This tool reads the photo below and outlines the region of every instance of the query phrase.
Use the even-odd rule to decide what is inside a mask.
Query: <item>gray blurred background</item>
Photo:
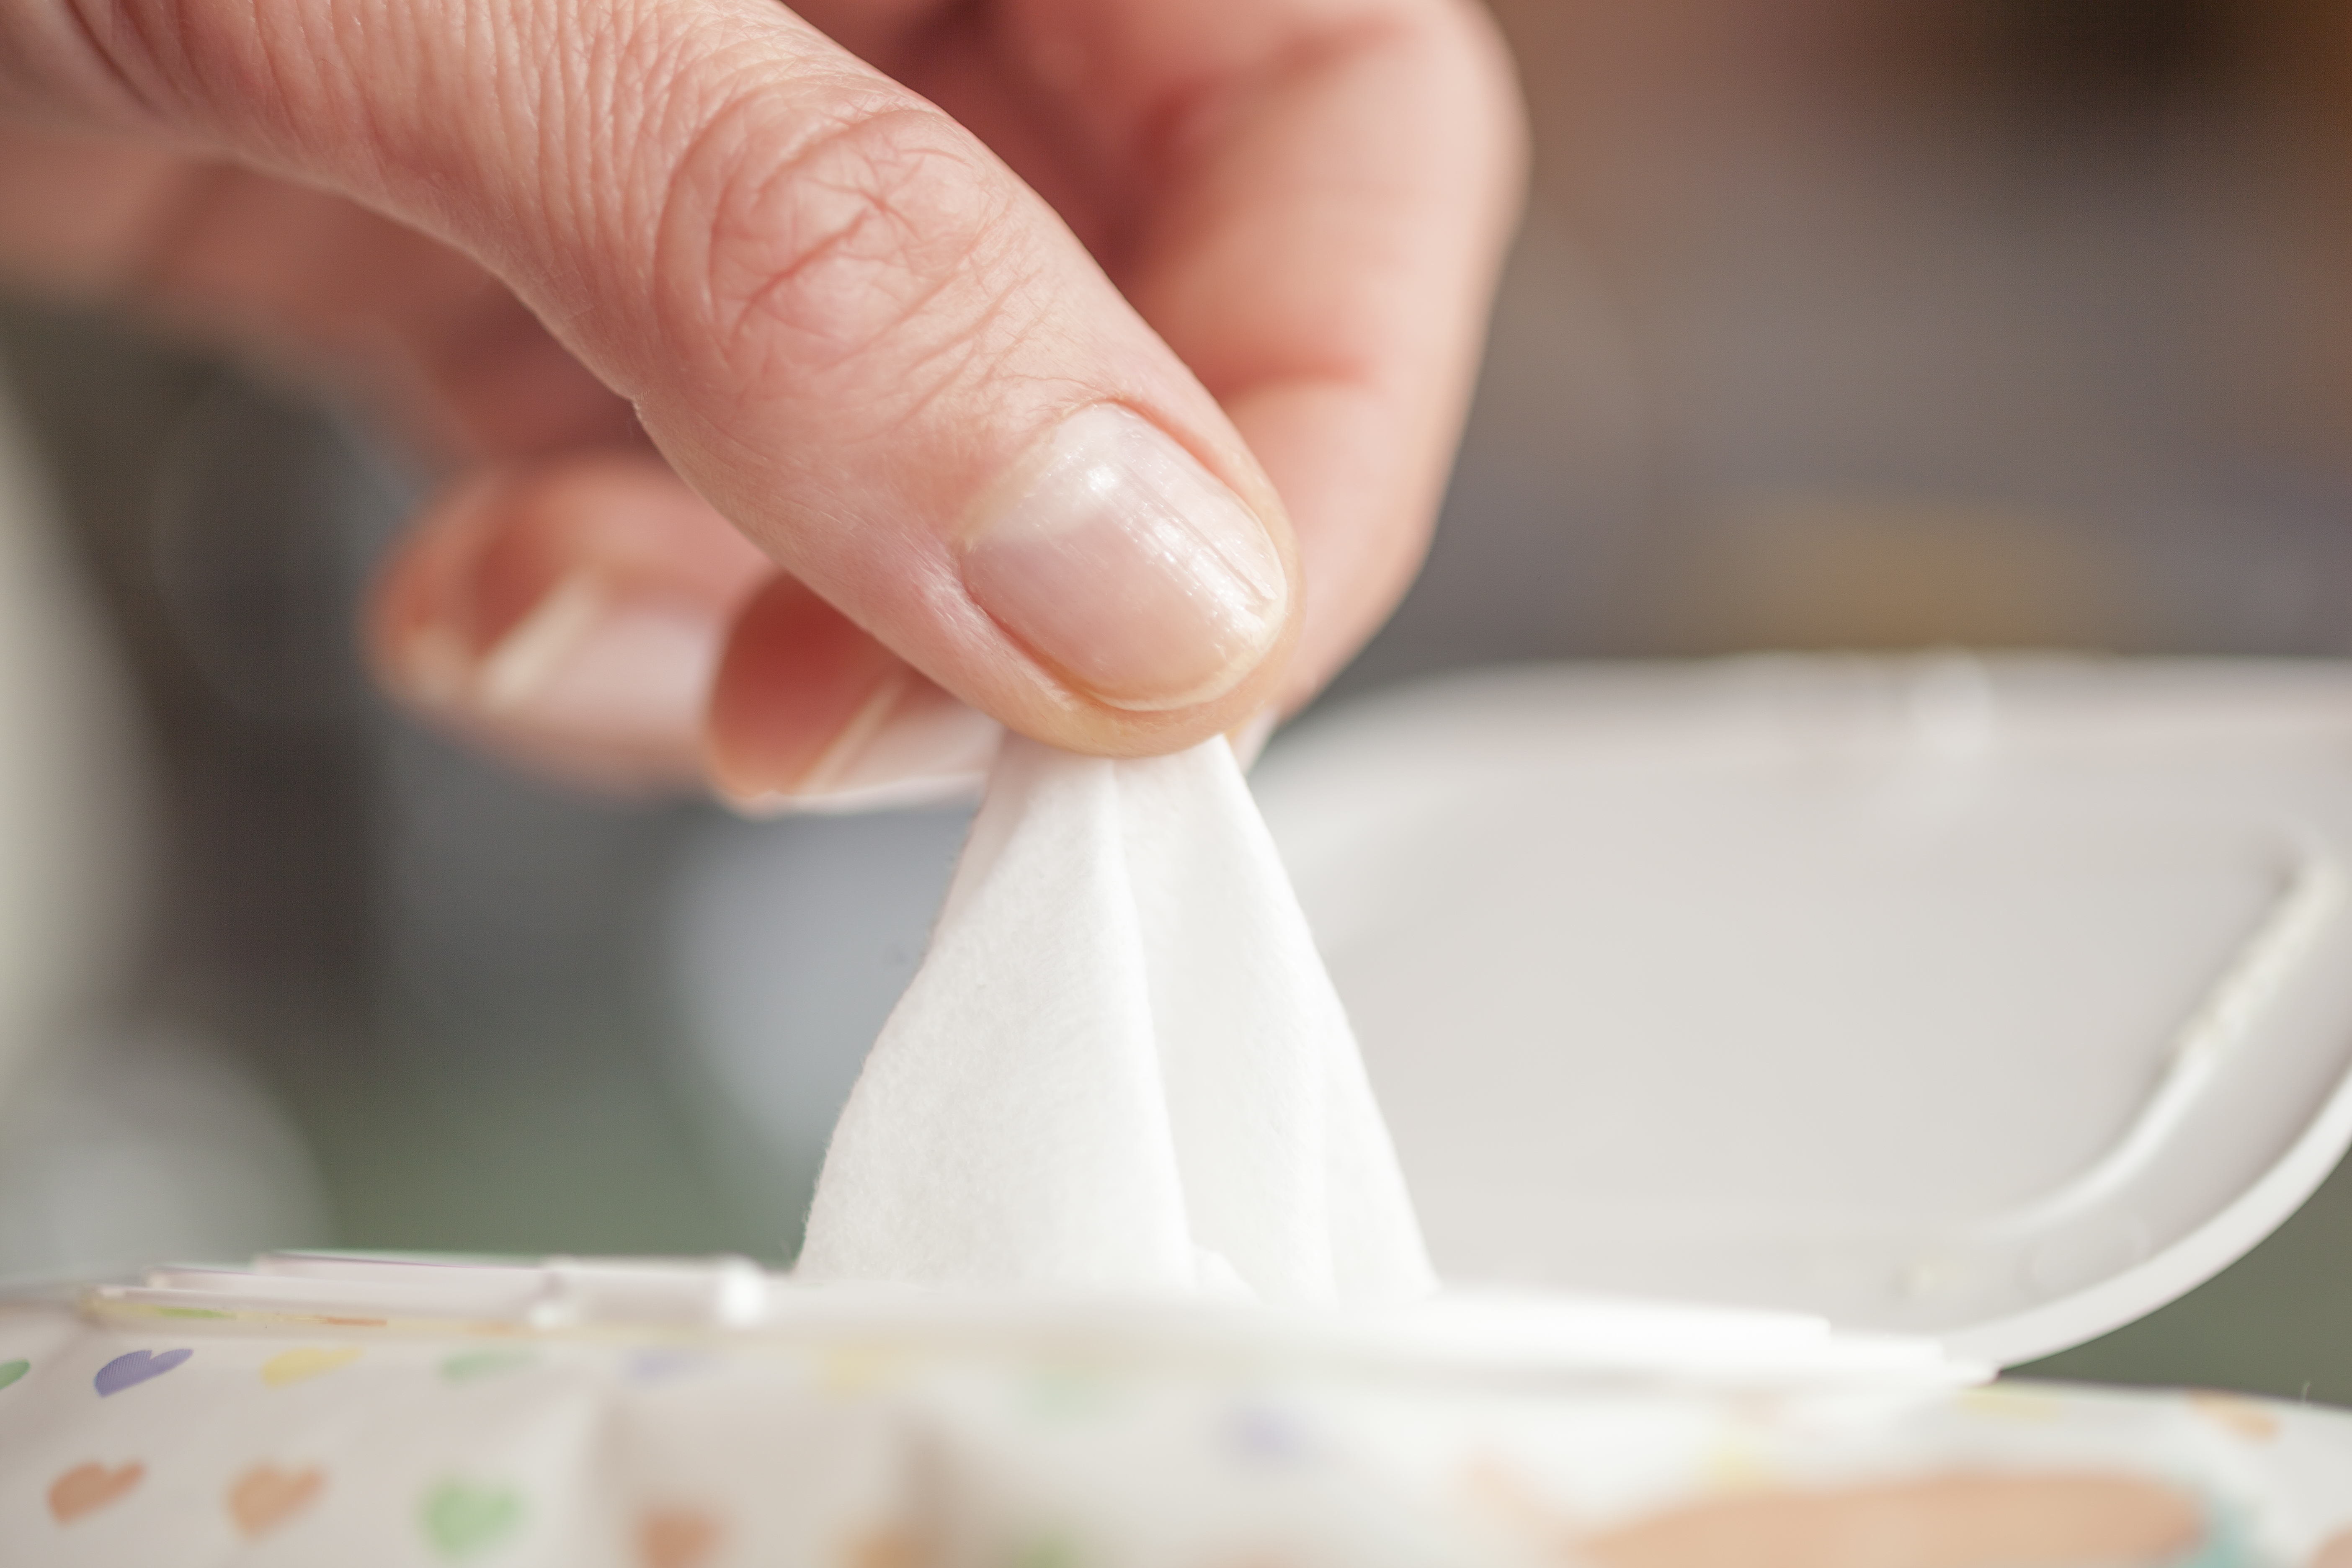
[[[1762,647],[2070,647],[2136,652],[2334,656],[2352,651],[2352,13],[2338,5],[2200,0],[1496,0],[1534,103],[1538,174],[1439,542],[1418,587],[1328,701],[1443,669],[1526,658],[1685,656]],[[919,948],[962,826],[956,812],[744,824],[698,803],[621,805],[567,796],[465,754],[395,717],[366,687],[352,655],[352,611],[371,562],[414,500],[414,477],[330,409],[119,325],[17,302],[0,309],[0,354],[31,449],[16,465],[59,520],[34,582],[72,624],[18,658],[61,761],[18,789],[48,881],[7,941],[87,926],[110,960],[18,1016],[0,1120],[0,1272],[32,1273],[299,1244],[530,1252],[735,1250],[787,1258],[835,1107]],[[2352,1177],[2340,1174],[2269,1244],[2182,1302],[2039,1369],[2072,1376],[2219,1384],[2352,1404]]]

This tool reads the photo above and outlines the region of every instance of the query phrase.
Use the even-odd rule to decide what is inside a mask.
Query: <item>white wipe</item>
[[[1264,823],[1223,739],[1168,758],[1120,763],[1070,755],[1014,737],[1004,743],[922,966],[884,1028],[837,1125],[820,1179],[797,1275],[803,1279],[1255,1296],[1273,1303],[1396,1300],[1426,1294],[1435,1284],[1405,1187],[1351,1033]]]

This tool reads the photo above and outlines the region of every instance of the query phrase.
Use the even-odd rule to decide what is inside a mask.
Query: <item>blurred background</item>
[[[368,566],[415,498],[415,475],[328,406],[122,326],[19,300],[0,305],[8,412],[0,441],[0,1274],[26,1275],[300,1244],[529,1252],[734,1250],[788,1258],[835,1110],[919,950],[963,825],[952,811],[747,824],[698,803],[609,803],[564,795],[461,752],[390,712],[358,670],[351,624]],[[1412,596],[1327,702],[1447,668],[1534,658],[1691,656],[1754,648],[2082,647],[2139,653],[2330,656],[2352,652],[2352,9],[2312,0],[1496,0],[1531,96],[1537,184],[1436,548]],[[2072,1376],[2226,1385],[2352,1404],[2352,1173],[2341,1173],[2275,1238],[2181,1303],[2038,1369]]]

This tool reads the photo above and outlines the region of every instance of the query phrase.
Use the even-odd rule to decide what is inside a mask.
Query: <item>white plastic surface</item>
[[[1510,670],[1424,687],[1338,714],[1278,744],[1255,782],[1359,1034],[1440,1269],[1452,1283],[1556,1286],[1807,1311],[1849,1328],[1937,1335],[1960,1355],[2014,1363],[2079,1342],[2163,1305],[2242,1254],[2303,1202],[2352,1141],[2352,671],[2334,668],[1944,659],[1774,660],[1672,668]]]
[[[1953,1356],[1933,1337],[1839,1333],[1818,1316],[1591,1298],[1556,1292],[1447,1291],[1417,1301],[1305,1307],[1082,1290],[814,1284],[764,1272],[744,1258],[480,1260],[396,1255],[276,1254],[258,1257],[250,1267],[166,1266],[149,1270],[139,1283],[89,1286],[78,1298],[86,1317],[131,1327],[167,1319],[176,1332],[424,1335],[479,1334],[667,1342],[746,1337],[937,1350],[992,1343],[1010,1352],[1045,1348],[1357,1366],[1374,1373],[1517,1377],[1557,1384],[1727,1391],[1940,1388],[1986,1381],[1991,1369]],[[54,1295],[0,1296],[0,1313],[58,1306]]]

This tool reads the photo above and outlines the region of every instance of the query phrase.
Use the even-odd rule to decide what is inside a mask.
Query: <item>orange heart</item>
[[[144,1464],[134,1461],[110,1470],[100,1463],[89,1462],[73,1468],[58,1478],[49,1489],[47,1500],[51,1512],[60,1523],[68,1523],[87,1514],[109,1505],[137,1486],[144,1475]]]
[[[683,1508],[650,1511],[641,1520],[638,1535],[641,1559],[646,1568],[698,1568],[718,1544],[720,1531],[717,1521],[707,1514]]]
[[[262,1536],[310,1505],[323,1487],[325,1476],[316,1468],[285,1471],[265,1464],[249,1468],[233,1483],[227,1497],[228,1510],[240,1530],[249,1538]]]
[[[848,1552],[848,1561],[853,1568],[910,1568],[930,1558],[921,1551],[918,1539],[900,1530],[887,1527],[852,1542]]]

